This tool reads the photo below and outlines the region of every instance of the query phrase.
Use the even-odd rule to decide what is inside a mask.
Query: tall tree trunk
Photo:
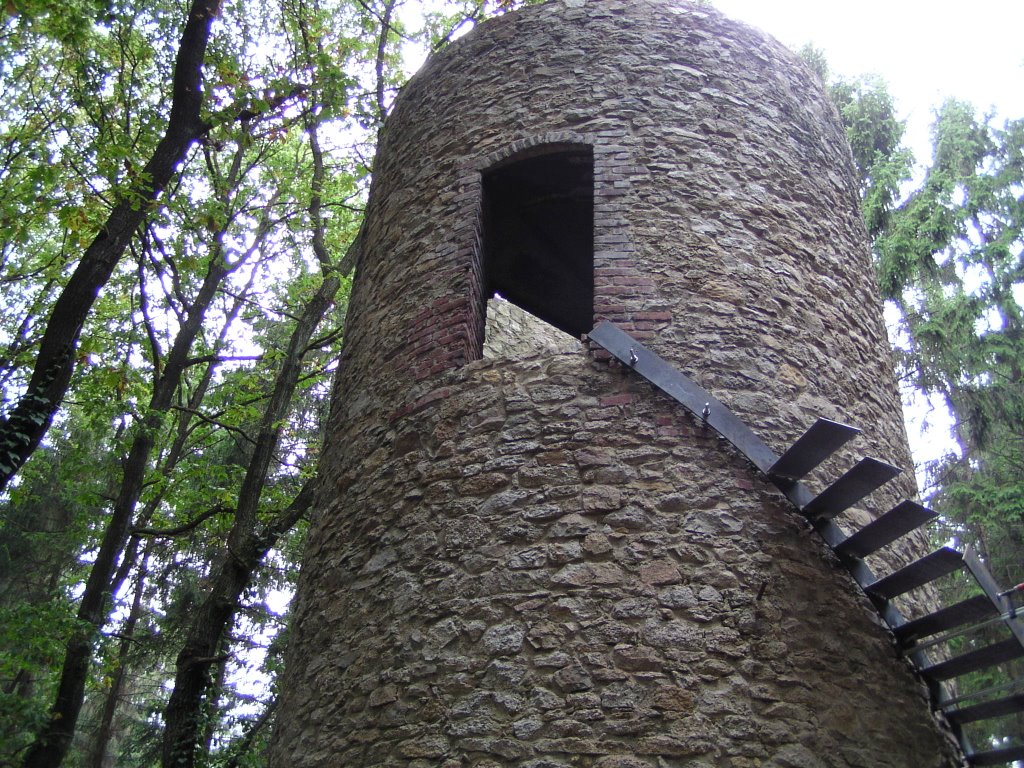
[[[111,676],[111,683],[102,710],[99,727],[93,741],[89,763],[92,768],[106,768],[109,744],[114,733],[114,722],[120,703],[126,675],[136,627],[142,614],[142,600],[148,575],[147,565],[151,546],[148,544],[137,573],[135,593],[129,614],[121,628],[121,637],[115,669]]]
[[[227,674],[227,656],[220,654],[218,660],[212,682],[205,697],[205,710],[202,714],[202,720],[203,724],[201,736],[199,740],[199,754],[203,756],[209,755],[214,736],[217,729],[220,712],[219,699],[222,693]],[[226,635],[222,643],[222,647],[228,643]]]
[[[36,448],[47,430],[69,386],[75,363],[75,348],[84,323],[100,290],[107,282],[139,227],[149,213],[151,205],[167,185],[191,146],[209,128],[200,117],[202,101],[202,70],[213,19],[218,12],[221,0],[192,0],[175,63],[172,86],[172,103],[166,131],[136,180],[120,197],[102,228],[87,248],[51,311],[27,389],[6,419],[0,420],[0,491],[4,488]]]
[[[283,421],[286,417],[301,370],[303,357],[313,333],[332,302],[341,282],[336,274],[329,274],[305,309],[293,332],[271,396],[261,421],[260,432],[239,493],[234,522],[228,535],[226,553],[211,579],[208,594],[194,615],[188,629],[185,643],[177,658],[175,684],[164,714],[165,728],[162,755],[163,768],[192,768],[195,764],[197,746],[201,738],[201,715],[210,684],[209,667],[221,660],[220,649],[223,638],[233,619],[239,598],[268,550],[298,519],[312,501],[312,483],[308,482],[290,506],[263,528],[258,523],[259,501],[276,449]]]
[[[94,637],[105,621],[107,596],[118,589],[114,578],[118,559],[124,550],[163,413],[170,407],[194,340],[200,329],[207,310],[229,269],[219,254],[215,252],[202,286],[166,358],[162,374],[155,384],[147,415],[140,426],[124,462],[121,486],[79,604],[78,617],[80,625],[68,642],[55,704],[49,720],[26,755],[24,768],[51,768],[60,764],[68,750],[83,700]]]
[[[268,551],[307,511],[314,497],[313,481],[308,481],[294,501],[261,530],[253,530],[239,542],[240,546],[227,554],[211,580],[210,590],[190,622],[185,643],[177,658],[174,688],[164,714],[165,725],[161,766],[165,768],[195,768],[197,747],[202,739],[203,707],[211,686],[210,667],[226,660],[219,651],[221,642],[233,619],[239,598]]]

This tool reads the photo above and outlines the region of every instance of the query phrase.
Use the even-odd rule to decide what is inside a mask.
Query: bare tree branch
[[[164,529],[143,527],[133,528],[131,532],[133,536],[168,538],[176,537],[193,530],[207,520],[218,514],[227,514],[231,512],[230,508],[218,506],[205,511],[193,519],[179,526]]]

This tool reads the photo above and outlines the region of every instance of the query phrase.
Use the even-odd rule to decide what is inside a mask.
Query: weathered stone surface
[[[502,298],[492,298],[487,301],[485,341],[483,348],[483,357],[490,359],[512,359],[541,354],[583,352],[580,341],[539,320],[534,316]]]
[[[782,498],[721,440],[633,375],[513,314],[484,354],[484,315],[497,322],[505,307],[485,313],[481,255],[481,174],[495,164],[552,146],[589,146],[594,162],[594,312],[623,326],[711,391],[780,452],[820,415],[864,428],[857,450],[909,466],[896,392],[843,130],[814,77],[781,45],[700,5],[667,0],[554,0],[484,24],[435,58],[402,90],[381,139],[322,465],[322,488],[300,582],[270,763],[297,768],[410,766],[552,768],[811,766],[946,767],[954,762],[910,671],[898,661],[869,607]],[[875,494],[855,518],[866,521],[912,490],[908,482]],[[853,447],[810,476],[816,489],[851,463]],[[876,568],[911,559],[913,540],[885,554]]]
[[[488,653],[496,656],[515,654],[521,649],[525,635],[525,630],[523,626],[511,623],[506,623],[489,628],[484,634],[482,642]]]
[[[552,583],[574,587],[606,586],[621,584],[626,580],[627,576],[621,567],[613,563],[583,563],[567,565],[552,576]]]

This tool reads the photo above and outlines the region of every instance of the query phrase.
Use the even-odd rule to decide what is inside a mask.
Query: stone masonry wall
[[[528,357],[540,354],[554,354],[582,350],[582,345],[580,341],[544,322],[512,303],[501,298],[492,298],[487,301],[485,336],[483,347],[483,357],[491,359]]]
[[[400,94],[381,138],[321,470],[322,488],[301,575],[271,760],[277,766],[477,766],[635,768],[662,766],[944,766],[956,763],[914,677],[896,656],[874,613],[796,513],[733,450],[635,377],[584,350],[481,360],[485,315],[481,257],[481,172],[508,158],[554,146],[589,144],[594,154],[595,320],[612,319],[715,394],[779,452],[820,415],[865,428],[855,450],[911,466],[845,138],[818,82],[779,44],[704,7],[665,0],[555,0],[487,22],[431,60]],[[859,525],[914,491],[908,478],[876,494],[843,523]],[[891,549],[871,565],[882,573],[923,553],[921,538]],[[853,462],[851,447],[809,479],[816,488]]]
[[[346,435],[358,460],[330,478],[338,494],[321,512],[324,521],[311,545],[303,578],[317,582],[320,597],[298,611],[293,631],[301,641],[302,663],[291,655],[274,761],[281,766],[481,766],[643,768],[658,766],[892,766],[952,766],[945,742],[931,721],[923,689],[898,658],[859,591],[773,490],[714,436],[628,374],[580,354],[472,364],[447,376],[436,398],[394,423],[359,423]]]
[[[707,9],[685,3],[563,0],[489,21],[429,62],[401,93],[380,142],[346,340],[346,394],[335,403],[342,423],[368,405],[351,393],[374,391],[378,402],[393,402],[430,389],[432,376],[480,357],[484,314],[479,275],[480,172],[508,157],[547,144],[589,143],[595,156],[595,319],[611,319],[651,343],[658,353],[690,372],[701,371],[705,385],[743,393],[730,406],[786,444],[805,427],[807,414],[844,416],[870,432],[870,443],[897,463],[909,464],[895,387],[875,385],[892,379],[886,338],[855,193],[856,185],[842,128],[815,78],[782,46]]]

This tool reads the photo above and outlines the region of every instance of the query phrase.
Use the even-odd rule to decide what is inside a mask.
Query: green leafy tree
[[[828,93],[845,126],[860,184],[861,209],[869,235],[873,241],[886,230],[892,213],[901,197],[903,184],[910,180],[914,161],[912,153],[902,145],[905,127],[896,114],[895,104],[884,81],[875,75],[850,80],[831,78],[824,53],[810,45],[805,45],[798,53],[827,86]]]
[[[959,450],[929,469],[934,502],[962,540],[979,548],[994,574],[1003,584],[1021,581],[1020,563],[1024,562],[1024,451],[1024,380],[1024,318],[1020,307],[1024,296],[1024,120],[1008,121],[999,128],[991,120],[978,118],[970,106],[952,100],[943,105],[935,121],[933,159],[922,184],[891,215],[890,223],[876,239],[879,275],[886,296],[900,308],[907,345],[901,356],[902,369],[916,388],[941,400],[953,415]]]
[[[125,158],[126,174],[109,192],[110,207],[96,235],[91,239],[52,304],[40,336],[25,388],[15,403],[0,420],[0,491],[4,488],[41,441],[65,395],[75,368],[77,341],[97,294],[107,283],[145,217],[150,204],[165,189],[190,147],[210,128],[202,116],[202,69],[213,21],[219,4],[218,0],[195,0],[186,17],[171,80],[171,104],[164,133],[142,165],[134,167],[129,156]],[[102,91],[107,83],[89,78],[96,73],[86,60],[79,67],[86,87],[75,89],[82,97],[82,107],[87,113],[97,100],[89,97],[94,87]],[[81,18],[76,15],[74,27],[59,30],[62,44],[73,51],[87,34]],[[37,166],[38,183],[43,186],[55,180],[53,166]],[[40,11],[44,18],[64,15],[46,6]],[[57,261],[69,263],[71,254],[61,253]],[[107,127],[107,115],[101,114],[104,123],[99,128]]]

